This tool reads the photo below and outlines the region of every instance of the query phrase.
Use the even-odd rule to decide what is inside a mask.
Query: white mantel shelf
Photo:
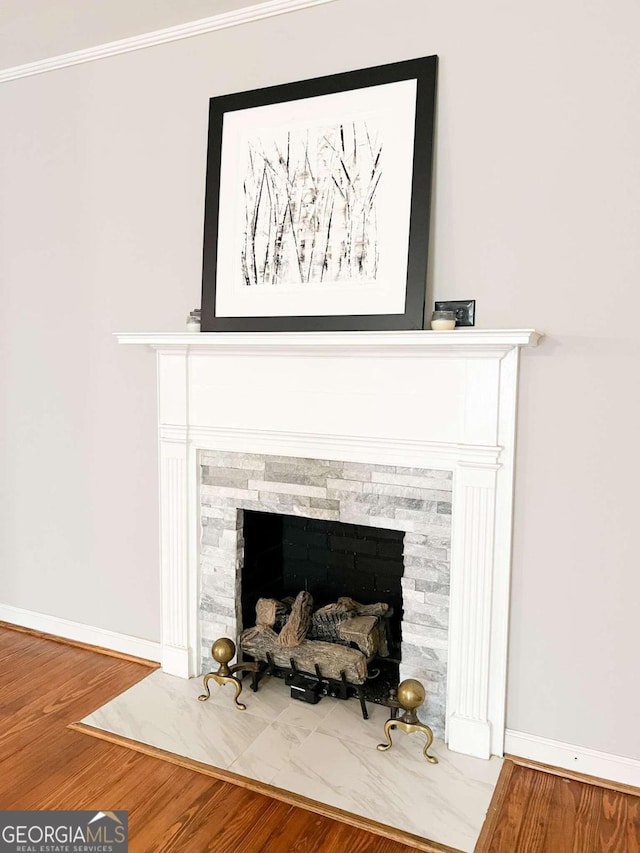
[[[115,333],[118,343],[128,345],[145,345],[157,350],[191,350],[195,352],[212,352],[261,355],[281,355],[285,354],[308,355],[326,354],[343,355],[405,355],[485,357],[505,354],[515,347],[536,347],[543,334],[531,329],[486,330],[473,328],[448,331],[281,332],[261,332],[223,333],[145,332]]]

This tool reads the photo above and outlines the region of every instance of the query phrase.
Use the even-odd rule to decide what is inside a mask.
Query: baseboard
[[[111,650],[118,653],[157,662],[161,661],[161,647],[159,643],[79,623],[50,615],[27,610],[0,603],[0,620],[20,627],[66,639],[74,642]]]
[[[568,770],[586,776],[596,777],[601,780],[607,780],[636,788],[640,788],[640,760],[602,752],[530,734],[507,729],[505,735],[505,753],[513,756],[531,760],[538,763]]]

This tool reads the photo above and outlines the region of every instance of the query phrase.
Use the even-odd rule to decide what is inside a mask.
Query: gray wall
[[[640,27],[640,6],[633,0],[522,3],[414,0],[340,0],[332,4],[0,86],[0,217],[0,393],[2,417],[0,424],[0,602],[157,640],[158,603],[154,366],[151,353],[116,346],[111,331],[181,329],[188,310],[198,305],[208,101],[214,95],[435,53],[441,55],[431,297],[477,298],[479,327],[537,327],[549,335],[541,349],[525,353],[522,364],[508,703],[508,727],[622,755],[639,757],[637,665],[640,579],[636,546],[639,412],[637,391],[640,248],[640,69],[635,35]]]

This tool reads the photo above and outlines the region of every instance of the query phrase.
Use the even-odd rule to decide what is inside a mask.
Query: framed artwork
[[[202,331],[290,331],[423,329],[427,267],[437,61],[433,56],[210,99],[203,265]]]

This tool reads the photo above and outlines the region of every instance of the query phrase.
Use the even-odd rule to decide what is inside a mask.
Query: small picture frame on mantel
[[[428,254],[437,58],[432,56],[214,98],[210,102],[202,287],[202,331],[262,331],[391,330],[423,328]]]

